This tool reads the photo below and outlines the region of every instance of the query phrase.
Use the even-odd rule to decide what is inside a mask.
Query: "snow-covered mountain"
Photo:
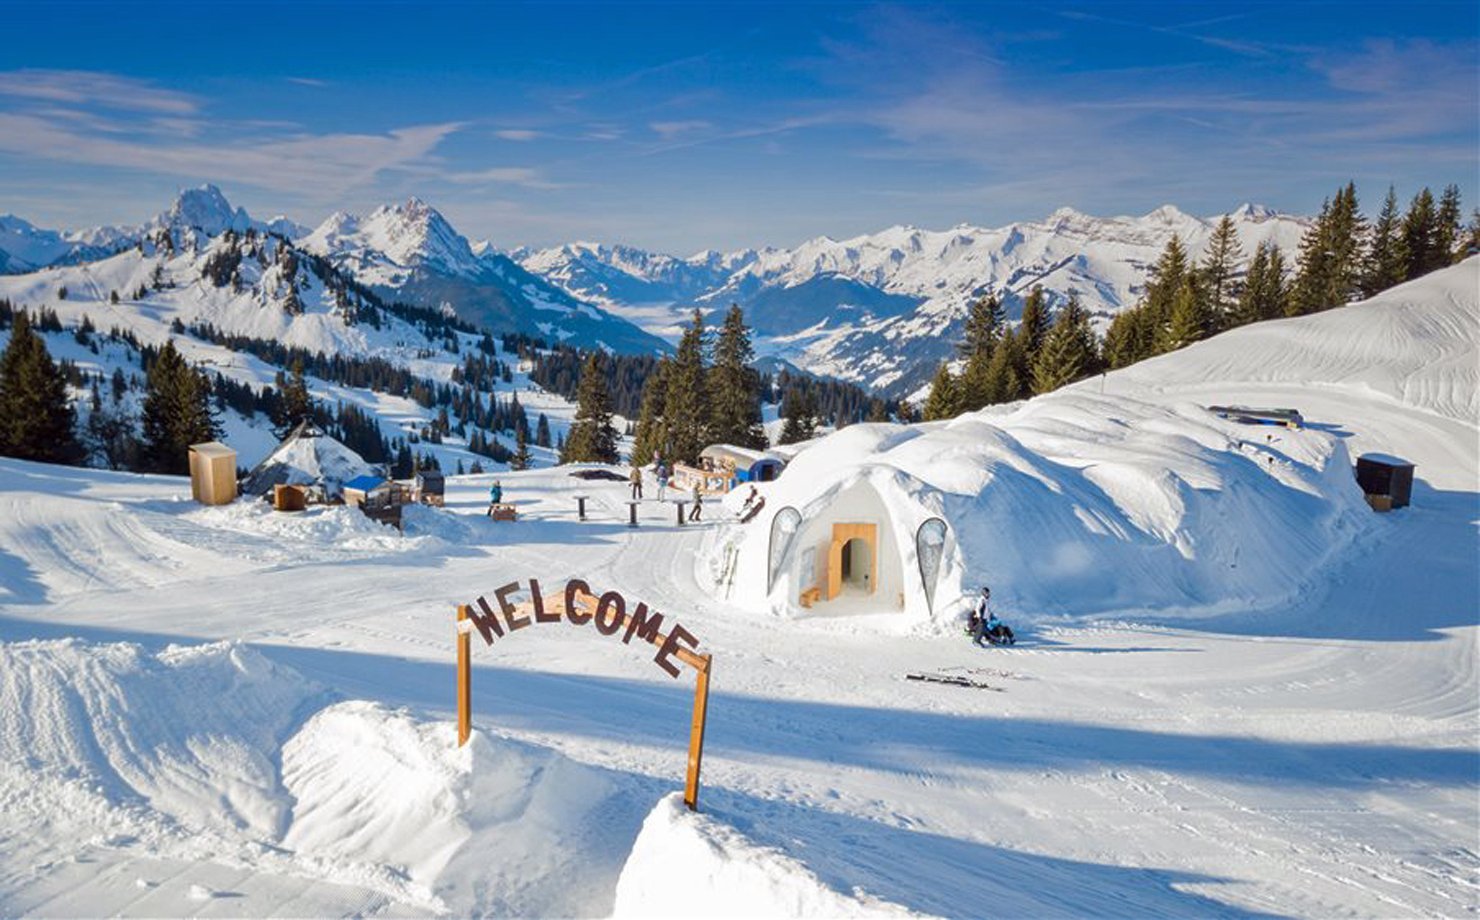
[[[616,305],[696,300],[723,286],[733,274],[754,262],[758,254],[754,249],[727,253],[707,250],[684,259],[621,245],[577,242],[538,251],[522,247],[509,253],[510,257],[531,271],[556,283],[563,289],[599,303]]]
[[[0,275],[23,273],[51,265],[75,263],[104,257],[133,243],[136,235],[120,228],[101,227],[78,231],[59,231],[40,228],[17,216],[6,214],[0,216]]]
[[[243,207],[233,207],[218,187],[212,184],[205,184],[196,188],[181,191],[169,209],[159,214],[133,235],[137,236],[155,229],[195,230],[209,237],[218,236],[228,230],[243,234],[248,230],[279,235],[289,239],[296,239],[307,232],[307,228],[281,216],[265,222],[252,219]]]
[[[252,219],[243,208],[232,206],[217,186],[206,184],[195,188],[182,190],[170,207],[141,225],[125,227],[102,226],[76,230],[61,231],[38,228],[22,218],[11,215],[0,215],[0,275],[25,273],[48,267],[97,261],[137,244],[145,237],[162,230],[191,234],[200,242],[230,230],[241,234],[250,229],[264,235],[275,234],[292,240],[308,232],[306,228],[282,216],[264,222]]]
[[[403,204],[383,206],[364,217],[337,212],[301,240],[302,245],[383,296],[424,307],[448,309],[462,319],[495,332],[521,332],[561,342],[631,353],[667,350],[665,341],[526,270],[511,258],[483,244],[476,248],[435,209],[414,197]]]
[[[653,315],[642,306],[660,300],[719,309],[734,301],[743,305],[759,336],[759,350],[784,356],[811,371],[897,392],[920,380],[949,352],[971,299],[990,289],[1004,296],[1011,316],[1033,285],[1042,285],[1056,302],[1074,293],[1102,321],[1135,302],[1144,289],[1149,270],[1168,241],[1178,235],[1195,257],[1201,254],[1221,215],[1200,219],[1167,205],[1141,216],[1094,217],[1064,207],[1041,221],[987,228],[964,225],[940,232],[901,225],[844,241],[821,236],[790,249],[747,250],[724,257],[710,253],[683,261],[621,247],[580,244],[517,254],[522,264],[576,294],[638,318]],[[1308,220],[1246,204],[1230,213],[1246,257],[1266,239],[1293,253]],[[669,278],[699,278],[698,262],[726,275],[722,282],[697,295]],[[686,268],[654,273],[648,266],[676,266]]]

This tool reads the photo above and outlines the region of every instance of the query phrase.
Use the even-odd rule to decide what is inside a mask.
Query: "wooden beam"
[[[471,728],[471,664],[470,660],[471,622],[469,618],[470,609],[466,604],[457,607],[457,631],[456,636],[457,658],[457,685],[456,689],[457,709],[458,747],[463,746],[469,740]]]
[[[707,654],[701,657],[702,666],[698,667],[686,774],[684,802],[691,811],[697,811],[701,766],[707,714],[708,687],[713,657]]]

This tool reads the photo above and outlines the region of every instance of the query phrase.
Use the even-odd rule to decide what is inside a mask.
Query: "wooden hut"
[[[415,477],[415,495],[418,502],[439,507],[444,506],[445,494],[445,478],[439,470],[420,470]]]
[[[189,467],[193,500],[205,505],[221,505],[231,503],[237,496],[237,479],[236,452],[221,442],[212,441],[193,445],[189,449]]]
[[[1356,464],[1356,478],[1370,506],[1377,511],[1386,511],[1407,506],[1410,502],[1414,464],[1393,456],[1369,452],[1359,457]]]

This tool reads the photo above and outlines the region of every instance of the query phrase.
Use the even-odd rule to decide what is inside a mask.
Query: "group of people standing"
[[[654,475],[657,487],[656,500],[665,501],[672,471],[661,457],[654,462]],[[629,477],[632,502],[644,499],[644,478],[642,468],[633,464]],[[702,520],[703,494],[699,484],[695,482],[691,494],[692,506],[687,517],[690,522]]]

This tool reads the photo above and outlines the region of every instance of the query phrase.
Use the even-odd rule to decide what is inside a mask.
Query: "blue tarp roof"
[[[367,492],[387,482],[384,478],[372,475],[362,475],[344,483],[344,488]]]

